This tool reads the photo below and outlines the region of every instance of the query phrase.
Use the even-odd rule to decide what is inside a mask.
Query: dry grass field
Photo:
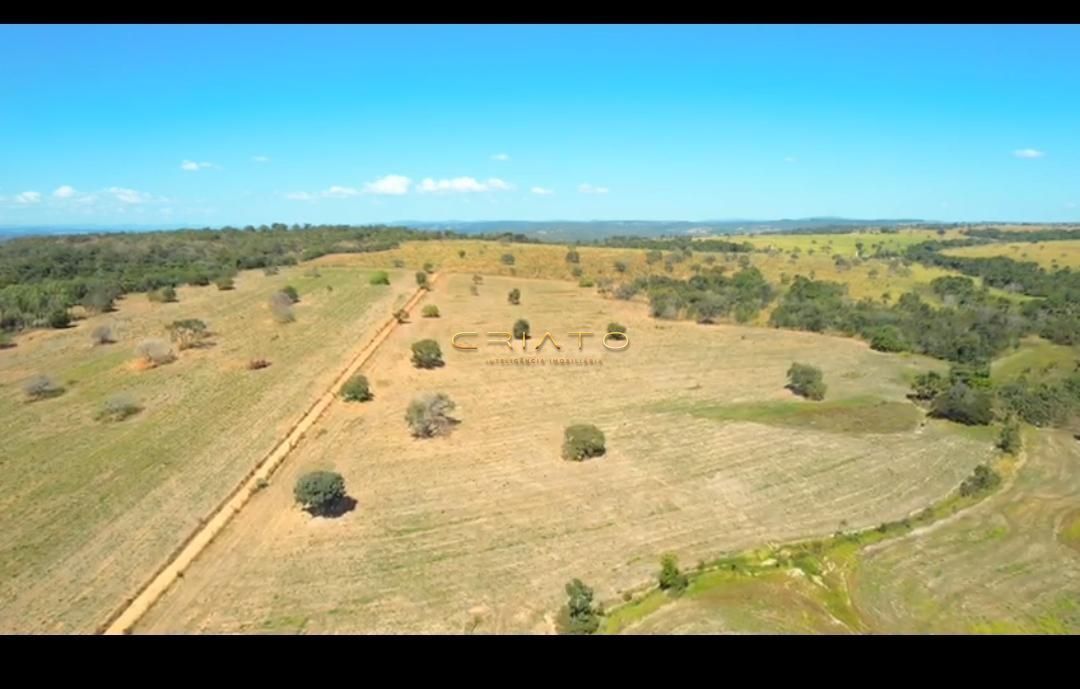
[[[685,564],[736,549],[872,525],[909,514],[944,496],[993,452],[988,435],[959,432],[949,423],[924,421],[904,399],[912,373],[945,365],[924,359],[876,353],[857,341],[796,332],[651,320],[639,304],[608,300],[569,283],[488,276],[473,297],[468,275],[446,275],[424,302],[439,305],[441,319],[419,318],[396,330],[363,369],[372,381],[375,399],[364,404],[337,401],[270,482],[135,628],[135,632],[550,632],[568,579],[582,577],[606,601],[652,580],[660,553],[674,550]],[[549,330],[563,347],[561,355],[596,357],[600,365],[494,364],[499,348],[463,353],[448,346],[453,332],[507,330],[519,316],[531,321],[534,345]],[[293,504],[292,487],[298,475],[317,468],[341,472],[357,508],[337,518],[312,518]],[[410,437],[403,417],[406,406],[418,392],[445,391],[456,403],[459,423],[448,437],[420,440]],[[576,422],[595,423],[607,435],[607,455],[581,463],[564,462],[558,455],[564,427]],[[824,408],[793,398],[783,387],[792,360],[821,366],[830,390]],[[582,328],[601,332],[610,320],[627,325],[631,344],[624,352],[606,352],[593,337],[580,353],[567,333]],[[447,366],[418,371],[409,364],[409,344],[429,336],[441,342]],[[481,272],[498,246],[470,243],[463,258],[444,261],[444,269]],[[565,248],[539,247],[537,254],[515,245],[518,272],[540,271],[538,251],[557,251],[560,265]],[[401,248],[411,263],[438,246],[429,243]],[[321,258],[323,266],[379,257],[351,256]],[[520,306],[508,305],[505,294],[515,286],[523,292]]]
[[[798,249],[802,254],[812,250],[831,256],[837,253],[848,258],[859,254],[860,244],[865,255],[873,254],[877,248],[898,252],[902,252],[911,245],[927,241],[956,239],[965,237],[959,230],[946,230],[941,236],[935,230],[903,229],[893,233],[885,233],[878,231],[864,231],[845,233],[757,235],[727,237],[734,241],[748,241],[760,250],[774,249],[789,252]]]
[[[351,352],[362,347],[372,326],[388,318],[394,305],[415,289],[412,276],[395,271],[390,288],[370,286],[366,271],[326,269],[316,278],[298,266],[269,277],[256,270],[239,275],[233,291],[219,291],[214,287],[180,287],[178,303],[150,303],[144,294],[133,294],[118,303],[117,311],[79,321],[75,327],[58,331],[34,331],[18,337],[15,347],[0,351],[0,413],[5,421],[0,460],[6,488],[0,500],[0,632],[92,632],[150,575],[287,430],[338,373]],[[175,362],[148,371],[135,366],[134,348],[144,337],[167,337],[163,326],[180,318],[202,318],[212,331],[211,346],[183,351]],[[293,324],[274,323],[267,305],[268,297],[289,283],[301,292]],[[121,422],[105,423],[93,419],[104,400],[116,393],[130,394],[143,410]],[[48,374],[67,389],[62,396],[26,403],[20,386],[38,372]],[[90,331],[99,324],[112,323],[116,343],[91,347]],[[269,368],[246,370],[253,358],[269,359]]]
[[[1048,270],[1063,268],[1080,269],[1080,240],[1059,240],[1034,243],[999,243],[950,249],[943,252],[948,255],[975,257],[988,257],[1001,256],[1018,261],[1035,262]]]
[[[929,528],[926,532],[878,545],[862,555],[853,590],[854,603],[873,627],[903,633],[1080,633],[1080,554],[1070,536],[1080,504],[1080,443],[1067,433],[1046,431],[1029,434],[1028,458],[1011,487],[955,518]]]
[[[617,284],[652,274],[667,274],[684,280],[694,274],[693,265],[706,266],[711,259],[731,272],[739,271],[739,261],[743,257],[760,269],[770,282],[779,286],[784,279],[800,275],[816,279],[842,282],[848,285],[850,295],[856,299],[868,298],[897,300],[906,291],[916,291],[934,301],[927,284],[936,277],[952,274],[947,271],[916,264],[902,270],[883,260],[870,258],[848,268],[837,267],[833,257],[835,246],[826,251],[826,241],[851,243],[853,252],[853,241],[845,235],[808,235],[799,239],[804,245],[819,237],[823,243],[812,256],[803,250],[798,256],[778,251],[744,253],[695,252],[692,258],[674,263],[670,273],[665,272],[664,263],[648,264],[645,250],[601,247],[577,247],[582,275],[594,281],[607,277]],[[314,265],[346,267],[350,266],[383,267],[397,261],[414,271],[429,263],[444,272],[558,280],[578,282],[571,272],[574,265],[564,260],[569,247],[564,245],[515,244],[476,240],[472,241],[435,241],[407,242],[397,249],[378,253],[328,255],[315,260]],[[513,265],[504,264],[502,257],[508,253],[514,257]],[[624,262],[627,271],[619,272],[615,267],[616,262]],[[737,241],[748,238],[734,236],[728,238]],[[761,322],[768,320],[764,313]]]

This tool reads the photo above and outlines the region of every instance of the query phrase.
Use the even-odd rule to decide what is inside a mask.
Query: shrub
[[[577,250],[572,249],[567,252],[565,258],[566,262],[576,264],[580,263],[580,256]]]
[[[604,434],[595,426],[587,424],[578,424],[566,427],[562,453],[563,458],[572,461],[581,461],[588,458],[604,455],[606,451]]]
[[[616,322],[610,322],[607,327],[607,332],[615,335],[614,339],[618,339],[622,340],[626,338],[627,327]]]
[[[265,276],[273,276],[279,274],[279,268],[276,266],[267,266],[262,269]]]
[[[663,259],[663,255],[661,251],[653,249],[646,252],[645,257],[647,264],[652,265],[659,262]]]
[[[471,295],[476,296],[480,295],[479,294],[478,286],[475,284],[471,284],[469,287],[469,291]]]
[[[571,268],[571,273],[572,277],[578,278],[582,277],[583,273],[583,269],[579,266],[576,265]]]
[[[521,294],[519,288],[513,288],[508,294],[508,302],[511,304],[516,305],[520,304],[520,298]]]
[[[796,394],[808,399],[820,401],[824,399],[827,387],[824,383],[821,370],[810,365],[797,363],[793,363],[787,372],[789,389]]]
[[[934,400],[930,412],[932,416],[947,419],[968,425],[987,425],[993,420],[992,399],[989,392],[974,389],[962,382],[956,382],[945,392],[937,396]]]
[[[118,294],[118,290],[105,286],[97,286],[90,289],[79,302],[91,313],[104,313],[114,310],[114,301]]]
[[[446,395],[442,393],[428,394],[417,397],[412,401],[407,409],[405,417],[413,436],[419,438],[429,438],[446,434],[456,421],[449,414],[456,408],[456,404]]]
[[[402,268],[406,265],[403,259],[393,259],[392,264],[395,268]]]
[[[403,324],[408,322],[408,312],[404,309],[398,309],[394,311],[393,316],[399,324]]]
[[[515,257],[511,254],[503,254],[500,259],[502,263],[506,265],[511,266],[515,264]]]
[[[996,444],[999,449],[1008,454],[1015,454],[1019,452],[1022,446],[1022,440],[1020,432],[1019,424],[1015,418],[1011,416],[1003,425],[999,434]]]
[[[233,290],[235,287],[234,279],[230,276],[221,276],[216,278],[214,282],[219,291],[224,291]]]
[[[981,464],[976,466],[972,474],[961,483],[959,490],[961,496],[965,497],[991,490],[1001,483],[1001,478],[999,474],[986,464]]]
[[[269,307],[274,320],[280,323],[289,323],[294,321],[295,317],[293,307],[293,302],[289,295],[284,292],[277,292],[272,294],[269,300]]]
[[[898,352],[907,350],[908,348],[899,330],[895,326],[887,325],[875,330],[871,336],[870,347],[876,351],[889,352]]]
[[[415,279],[418,286],[423,289],[429,289],[428,277],[428,273],[421,271],[417,271],[415,274]]]
[[[280,292],[284,294],[289,298],[291,303],[295,304],[300,300],[297,289],[290,285],[286,285]]]
[[[343,477],[339,473],[324,471],[313,471],[300,476],[294,487],[294,497],[297,503],[310,513],[317,516],[329,513],[346,495],[345,483]]]
[[[305,277],[314,278],[321,278],[321,272],[317,266],[313,266],[304,272]]]
[[[206,286],[210,284],[210,276],[203,272],[195,272],[188,280],[188,284],[194,286]]]
[[[185,319],[175,321],[166,327],[172,342],[176,343],[180,351],[198,346],[208,338],[209,334],[205,322],[198,319]]]
[[[633,283],[624,283],[615,288],[613,295],[616,299],[623,300],[628,300],[633,298],[639,290],[638,286]]]
[[[14,346],[13,339],[10,333],[6,331],[0,330],[0,349],[5,349]]]
[[[249,370],[257,370],[269,367],[271,363],[268,359],[258,358],[249,361],[246,367]]]
[[[931,371],[926,373],[917,375],[913,383],[912,392],[909,396],[914,399],[922,401],[931,401],[948,389],[949,383],[947,379],[935,371]]]
[[[516,339],[523,340],[528,338],[530,334],[530,325],[528,321],[524,319],[518,319],[514,324],[512,329],[513,337]]]
[[[431,339],[426,339],[415,342],[411,347],[412,355],[412,362],[416,368],[430,369],[440,367],[444,365],[440,348],[437,342]]]
[[[437,305],[432,304],[428,304],[423,307],[422,312],[422,317],[429,318],[436,318],[440,316],[440,313]]]
[[[430,274],[434,272],[434,265],[430,262],[425,262],[422,268],[425,273]]]
[[[628,267],[626,263],[622,261],[615,261],[613,265],[616,271],[620,273],[624,273],[627,271]]]
[[[177,294],[175,288],[170,286],[166,286],[148,293],[148,298],[151,302],[164,303],[171,303],[177,301]]]
[[[47,319],[48,326],[55,329],[60,329],[68,327],[71,322],[71,318],[66,308],[59,307],[49,312]]]
[[[167,364],[175,360],[175,355],[171,347],[165,341],[158,339],[149,339],[143,341],[137,346],[135,351],[137,356],[141,358],[144,362],[153,367]]]
[[[472,282],[477,285],[482,284],[483,282],[483,276],[479,274],[474,274],[472,277]]]
[[[90,335],[91,341],[93,345],[101,345],[108,344],[113,342],[113,335],[111,326],[106,324],[102,324],[93,328]]]
[[[658,575],[658,579],[659,587],[675,595],[679,595],[684,592],[688,584],[688,579],[687,575],[681,572],[678,566],[676,556],[672,554],[666,554],[661,559],[661,570]]]
[[[373,399],[373,394],[371,391],[368,379],[363,374],[355,374],[343,385],[340,391],[340,395],[344,400],[349,401],[365,402]]]
[[[590,288],[595,286],[595,282],[591,279],[586,277],[582,277],[579,281],[578,286],[584,288]]]
[[[369,279],[369,285],[389,285],[390,283],[388,272],[383,271],[374,272]]]
[[[29,401],[35,401],[60,395],[64,392],[64,388],[58,384],[49,376],[43,374],[39,374],[32,377],[23,383],[22,389]]]
[[[576,578],[564,586],[568,599],[566,604],[561,610],[557,620],[557,626],[560,634],[586,635],[596,632],[600,626],[599,609],[593,604],[594,590]]]
[[[129,395],[123,394],[118,394],[106,400],[96,416],[97,420],[113,422],[119,422],[141,411],[141,407]]]

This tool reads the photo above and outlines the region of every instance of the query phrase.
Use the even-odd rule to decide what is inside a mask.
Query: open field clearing
[[[942,252],[947,255],[984,258],[999,256],[1022,262],[1036,262],[1047,270],[1054,270],[1058,268],[1080,268],[1080,240],[1060,240],[1034,243],[999,243],[948,249]]]
[[[779,285],[786,278],[802,275],[814,279],[842,282],[848,285],[850,297],[880,299],[887,295],[894,302],[905,292],[916,291],[932,302],[937,301],[927,285],[934,278],[956,273],[916,264],[899,270],[885,260],[867,259],[852,267],[837,267],[832,253],[820,249],[810,256],[804,251],[797,257],[777,251],[771,254],[762,252],[741,253],[695,252],[690,259],[674,263],[670,273],[665,271],[663,262],[650,265],[643,249],[577,246],[583,276],[591,279],[610,278],[617,283],[626,282],[652,274],[665,274],[684,279],[694,275],[693,265],[706,266],[709,257],[732,273],[740,269],[739,260],[744,258],[760,269],[770,282]],[[564,245],[516,244],[485,241],[422,241],[404,243],[397,249],[381,252],[327,255],[313,261],[313,265],[383,267],[398,261],[411,270],[416,270],[430,262],[442,272],[563,280],[578,282],[571,272],[574,265],[564,260],[569,247]],[[508,253],[514,257],[513,265],[504,264],[502,257]],[[625,263],[626,271],[621,273],[615,269],[615,262]],[[740,242],[744,237],[734,236],[725,238]],[[847,235],[832,235],[833,242]],[[767,311],[760,321],[767,321]]]
[[[855,604],[874,628],[910,633],[1080,633],[1080,552],[1069,544],[1069,534],[1080,508],[1080,444],[1067,433],[1044,431],[1029,434],[1028,460],[1021,468],[1012,487],[957,518],[931,527],[926,532],[882,544],[861,556],[852,596]]]
[[[371,380],[375,400],[365,403],[335,402],[282,468],[134,629],[149,632],[549,632],[571,577],[581,577],[606,601],[652,580],[660,553],[674,550],[684,564],[764,543],[832,533],[844,522],[855,529],[902,517],[946,495],[993,451],[986,434],[957,433],[954,425],[909,415],[896,422],[878,404],[904,405],[910,374],[945,365],[930,360],[877,353],[857,341],[796,332],[651,320],[639,304],[600,299],[590,290],[558,282],[488,277],[472,297],[469,275],[446,275],[424,302],[439,305],[441,318],[419,318],[397,329],[362,370]],[[520,316],[530,320],[534,345],[549,330],[563,347],[559,355],[596,357],[601,365],[490,364],[505,351],[495,346],[468,353],[449,347],[453,332],[507,330]],[[845,407],[846,416],[866,419],[859,432],[844,432],[836,418],[802,423],[791,418],[816,415],[773,411],[773,405],[806,405],[782,388],[793,359],[822,367],[832,401],[859,399]],[[313,518],[294,505],[292,490],[297,477],[316,468],[341,472],[357,508],[337,518]],[[457,404],[458,424],[447,437],[416,441],[402,418],[411,398],[427,391],[447,393]],[[607,454],[579,464],[558,457],[564,427],[579,422],[596,424],[607,436]],[[583,328],[600,333],[610,320],[626,324],[631,344],[624,352],[606,352],[596,338],[585,338],[583,352],[567,333]],[[435,370],[416,370],[409,362],[409,344],[429,336],[441,343],[447,365]],[[523,291],[520,306],[507,304],[506,293],[515,286]],[[740,418],[722,418],[717,406],[734,405]]]
[[[254,270],[238,275],[235,290],[219,291],[214,287],[179,287],[179,303],[151,303],[144,294],[129,294],[114,312],[88,318],[65,330],[31,332],[17,338],[16,347],[0,352],[0,413],[6,421],[0,464],[7,488],[0,502],[0,628],[4,632],[91,632],[136,591],[328,386],[352,353],[364,345],[370,331],[416,288],[410,275],[395,273],[390,287],[370,286],[367,271],[324,269],[318,278],[297,266],[270,277]],[[164,325],[183,318],[204,319],[212,333],[209,345],[180,352],[177,361],[147,370],[136,365],[135,346],[147,336],[168,339]],[[267,303],[269,296],[289,283],[300,292],[293,323],[275,323]],[[111,423],[94,420],[104,401],[119,392],[129,395],[143,409],[128,419]],[[48,374],[67,389],[59,396],[25,403],[21,385],[37,373]],[[115,343],[91,346],[90,331],[104,322],[112,325]],[[248,371],[248,363],[262,357],[270,366]]]
[[[894,233],[868,232],[805,234],[759,235],[716,237],[736,241],[747,241],[760,250],[776,249],[787,252],[797,249],[804,254],[810,250],[830,256],[837,254],[847,257],[857,256],[861,247],[863,255],[871,255],[878,249],[901,253],[912,245],[931,240],[959,239],[966,236],[958,230],[946,230],[941,236],[935,230],[905,229]]]
[[[995,382],[1005,382],[1026,376],[1033,380],[1048,381],[1059,380],[1075,370],[1080,360],[1080,347],[1072,346],[1058,345],[1036,337],[1030,337],[1021,342],[1020,346],[993,361],[991,365],[991,373]]]

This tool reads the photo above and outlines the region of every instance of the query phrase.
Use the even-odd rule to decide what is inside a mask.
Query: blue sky
[[[79,224],[203,225],[458,219],[761,219],[820,216],[1059,221],[1080,219],[1080,27],[1070,26],[114,26],[0,26],[0,225]]]

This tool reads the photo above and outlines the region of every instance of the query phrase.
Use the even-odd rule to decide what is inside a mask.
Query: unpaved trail
[[[359,351],[326,391],[304,414],[281,441],[265,456],[230,494],[209,518],[202,521],[202,526],[190,535],[178,550],[131,600],[105,622],[103,632],[107,635],[127,634],[189,566],[240,511],[258,489],[259,482],[269,478],[333,402],[340,387],[369,360],[398,324],[397,318],[392,316],[379,327],[371,340]],[[402,308],[410,313],[428,292],[419,287]],[[433,285],[440,276],[436,273],[430,277],[429,284]]]

